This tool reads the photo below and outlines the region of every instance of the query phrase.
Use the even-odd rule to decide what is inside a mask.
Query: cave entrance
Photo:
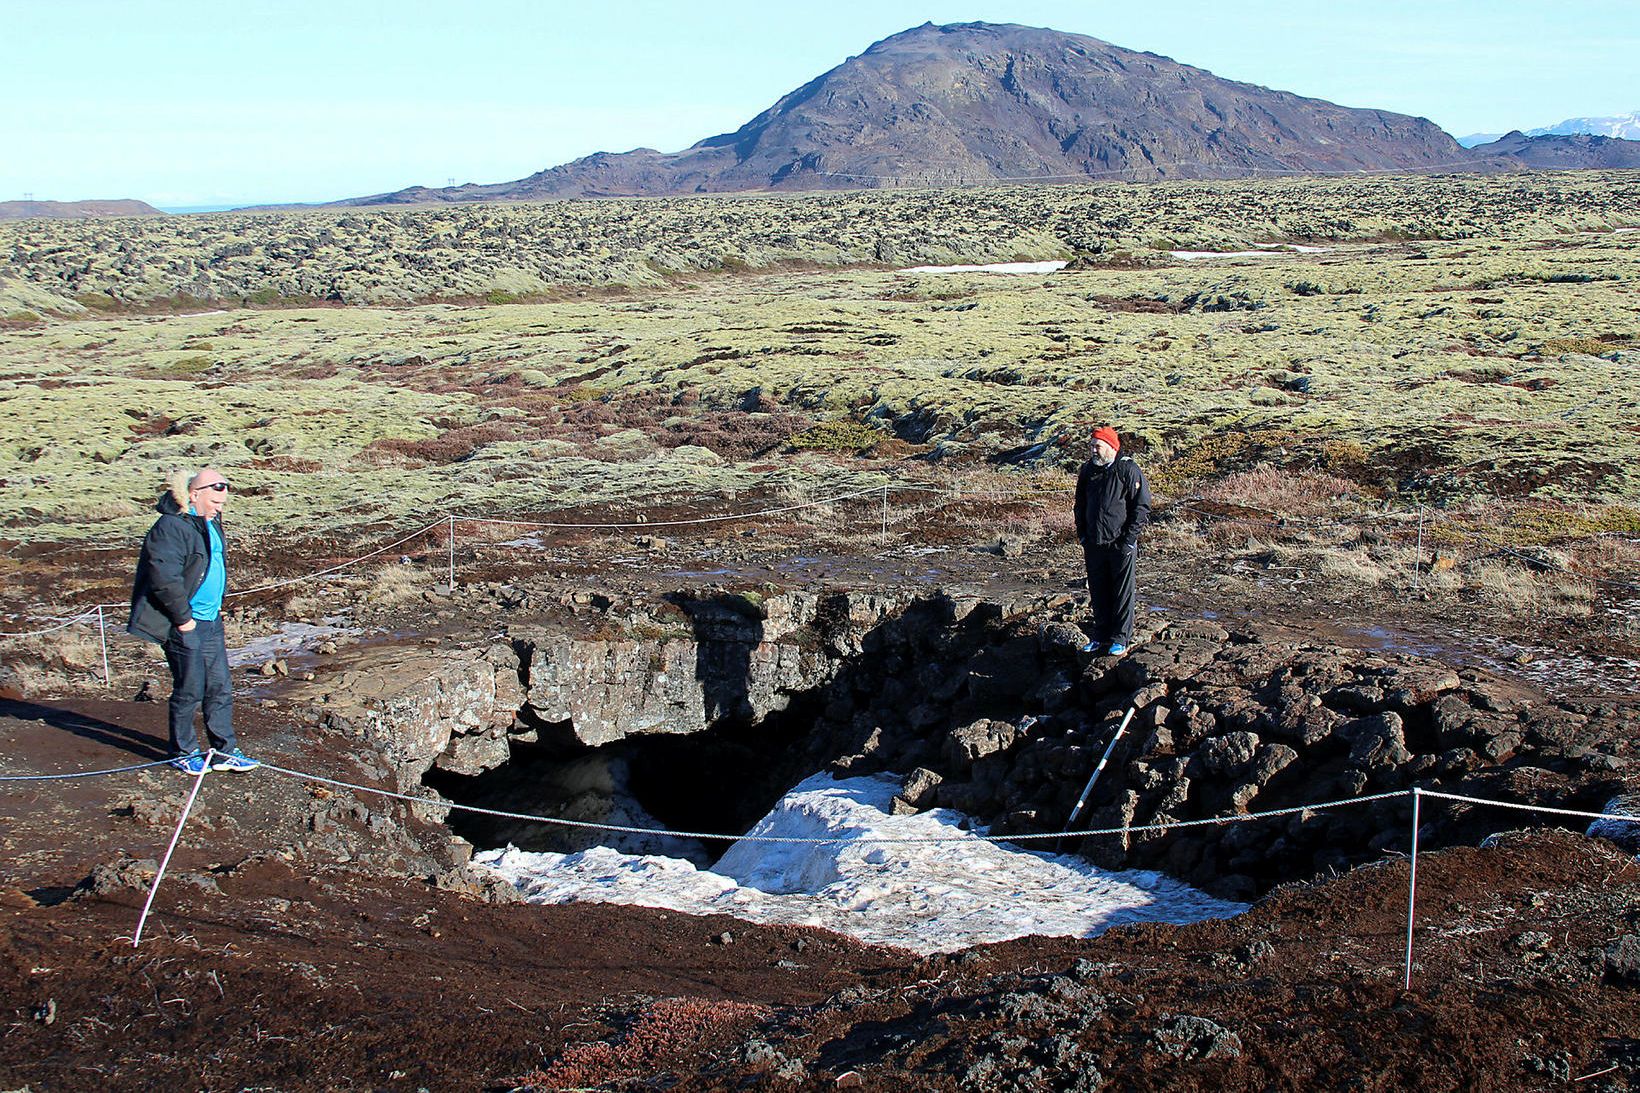
[[[473,777],[432,769],[423,783],[453,803],[616,826],[741,836],[787,792],[824,762],[807,746],[814,718],[809,710],[793,707],[758,724],[730,723],[689,735],[660,734],[627,738],[601,747],[576,750],[545,744],[513,744],[509,762]],[[602,845],[632,854],[653,853],[709,864],[727,848],[727,840],[698,840],[541,823],[452,810],[446,822],[452,831],[482,849],[513,845],[521,849],[565,853]]]

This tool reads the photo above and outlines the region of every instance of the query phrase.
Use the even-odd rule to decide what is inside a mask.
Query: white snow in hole
[[[900,273],[951,273],[976,272],[1014,274],[1044,274],[1056,272],[1067,265],[1068,261],[1057,260],[1053,261],[993,263],[978,265],[924,266],[912,267],[899,270]]]
[[[1149,921],[1185,923],[1240,914],[1247,905],[1220,900],[1154,871],[1104,871],[1079,858],[990,842],[961,827],[963,816],[947,809],[896,817],[888,811],[900,784],[893,776],[834,778],[820,773],[799,784],[748,835],[842,840],[826,844],[735,842],[710,871],[675,858],[625,855],[602,846],[573,854],[537,853],[508,848],[481,852],[473,859],[515,885],[530,903],[602,902],[667,908],[694,914],[722,913],[760,924],[798,924],[822,927],[872,943],[932,954],[1029,935],[1091,937],[1120,924]],[[940,842],[894,843],[880,840],[921,838]]]

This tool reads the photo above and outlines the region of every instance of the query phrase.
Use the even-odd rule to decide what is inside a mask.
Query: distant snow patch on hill
[[[1527,130],[1526,136],[1565,135],[1592,135],[1614,137],[1640,141],[1640,110],[1623,115],[1606,117],[1588,117],[1568,119],[1549,127]]]

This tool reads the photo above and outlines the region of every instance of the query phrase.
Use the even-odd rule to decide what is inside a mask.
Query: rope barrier
[[[101,608],[119,605],[96,605],[79,614],[61,621],[56,625],[41,630],[14,632],[0,632],[0,638],[23,638],[41,636],[60,631],[96,615]]]
[[[1427,790],[1418,790],[1422,796],[1466,803],[1588,819],[1608,819],[1640,823],[1640,815],[1617,813],[1593,812],[1555,808],[1547,806],[1525,804],[1514,802],[1506,802]]]
[[[1130,834],[1253,821],[1408,797],[1413,801],[1405,964],[1403,989],[1411,988],[1415,931],[1417,867],[1421,801],[1422,797],[1586,819],[1605,819],[1640,823],[1640,815],[1567,809],[1505,801],[1413,788],[1245,814],[1141,825],[1000,836],[973,833],[951,836],[893,837],[856,836],[804,837],[681,831],[579,821],[443,801],[322,776],[263,762],[260,769],[315,783],[381,796],[432,808],[588,830],[701,840],[796,845],[922,845],[980,841],[991,843],[1022,843],[1036,840]],[[214,749],[205,753],[206,762],[198,773],[146,899],[131,941],[138,947],[157,892],[208,773]],[[0,781],[42,781],[110,775],[168,764],[170,759],[118,768],[53,775],[0,776]]]
[[[303,582],[330,574],[378,556],[406,543],[444,524],[448,518],[442,517],[432,523],[394,542],[361,556],[316,572],[229,593],[224,598],[248,595]]]
[[[901,487],[875,486],[825,499],[757,511],[687,519],[634,522],[554,522],[502,519],[452,514],[451,520],[465,523],[552,528],[557,529],[643,529],[660,527],[694,525],[759,518],[833,504],[847,500],[876,495],[886,488],[898,491]]]
[[[716,832],[682,831],[598,823],[493,809],[428,798],[344,781],[263,762],[260,768],[299,779],[397,799],[422,806],[586,830],[704,840],[784,844],[829,845],[845,843],[880,844],[943,844],[977,840],[996,843],[1121,834],[1243,822],[1407,796],[1408,790],[1395,791],[1255,813],[1153,824],[1002,836],[982,835],[907,837],[867,837],[841,836],[824,838],[787,836],[735,835]]]
[[[172,757],[145,763],[108,769],[57,774],[0,775],[0,782],[50,781],[78,779],[118,774],[146,769],[173,763]]]
[[[1194,513],[1208,519],[1278,528],[1296,525],[1320,528],[1354,529],[1389,522],[1387,517],[1344,520],[1316,517],[1283,517],[1274,514],[1262,517],[1213,512],[1187,502],[1179,502],[1171,507]],[[1530,555],[1478,533],[1455,525],[1449,520],[1440,520],[1447,530],[1459,538],[1478,542],[1527,564],[1582,578],[1601,585],[1640,591],[1640,584],[1624,578],[1600,576]],[[1439,513],[1422,509],[1431,525],[1441,518]],[[1406,512],[1405,517],[1410,521],[1412,514]],[[1418,554],[1422,554],[1421,539]],[[1409,534],[1414,530],[1406,527]]]
[[[250,595],[312,581],[378,557],[442,526],[449,527],[449,580],[454,582],[454,530],[456,523],[557,529],[630,530],[699,525],[762,518],[878,495],[883,496],[882,530],[887,531],[887,496],[889,492],[943,495],[954,503],[989,500],[1030,502],[1023,499],[1059,496],[1072,492],[1073,487],[1041,488],[1002,494],[967,493],[951,488],[882,484],[810,502],[715,516],[659,521],[561,522],[483,517],[449,513],[407,535],[367,553],[316,571],[226,593],[224,599]],[[1390,514],[1356,521],[1317,517],[1284,517],[1274,513],[1261,517],[1212,512],[1194,503],[1198,497],[1174,503],[1167,511],[1180,509],[1208,519],[1273,527],[1300,526],[1352,529],[1387,522]],[[1526,563],[1582,577],[1600,584],[1640,591],[1640,583],[1588,574],[1533,556],[1446,522],[1451,533],[1480,542]],[[55,625],[32,631],[0,632],[0,639],[39,638],[97,617],[102,634],[105,686],[110,680],[103,613],[127,606],[122,603],[93,604],[77,615],[57,620]]]

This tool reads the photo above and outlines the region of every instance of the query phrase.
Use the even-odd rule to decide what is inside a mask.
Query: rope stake
[[[204,757],[203,769],[196,775],[196,779],[165,854],[161,862],[139,918],[132,940],[133,949],[139,946],[144,927],[156,894],[181,835],[182,831],[207,774],[210,772],[214,749],[208,749]]]
[[[1124,731],[1136,713],[1137,706],[1130,706],[1090,777],[1069,816],[1066,826],[1072,827],[1085,804],[1092,789]]]
[[[1425,520],[1425,511],[1424,506],[1420,504],[1418,511],[1419,519],[1414,561],[1413,586],[1414,599],[1420,594],[1420,586]]]
[[[1415,914],[1415,906],[1421,791],[1418,787],[1413,787],[1411,791],[1412,803],[1412,823],[1406,952],[1405,971],[1403,989],[1409,991],[1412,977],[1413,963],[1413,945]]]
[[[99,604],[96,609],[103,666],[103,680],[105,688],[111,687],[111,676],[109,666],[107,638],[104,611],[104,606]]]

